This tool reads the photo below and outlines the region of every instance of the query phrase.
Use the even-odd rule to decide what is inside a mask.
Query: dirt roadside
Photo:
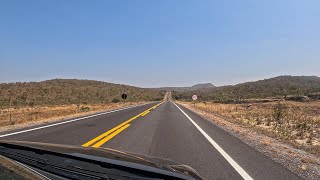
[[[3,112],[0,115],[0,132],[8,131],[13,130],[45,124],[62,121],[70,119],[75,118],[86,116],[98,113],[127,107],[141,105],[149,102],[132,102],[124,104],[125,103],[99,104],[88,105],[82,106],[89,109],[83,111],[79,111],[75,110],[77,105],[69,105],[49,107],[38,107],[37,109],[23,108],[16,110],[12,113],[12,118],[14,123],[11,123],[8,119],[8,112]]]

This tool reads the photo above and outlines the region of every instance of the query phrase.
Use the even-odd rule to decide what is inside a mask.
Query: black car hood
[[[69,155],[83,158],[98,161],[102,161],[105,159],[110,159],[124,162],[129,163],[137,164],[159,169],[165,170],[188,175],[196,179],[201,179],[200,177],[194,169],[186,165],[182,165],[174,162],[170,160],[154,157],[129,153],[119,151],[107,148],[95,148],[75,146],[65,145],[61,145],[45,143],[32,142],[20,141],[13,141],[1,140],[0,144],[6,144],[20,146],[26,148],[31,148],[63,154],[67,154]]]

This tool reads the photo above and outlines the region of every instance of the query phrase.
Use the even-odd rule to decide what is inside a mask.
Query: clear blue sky
[[[54,0],[50,1],[38,0],[0,0],[0,82],[31,81],[37,81],[55,78],[69,78],[92,79],[145,87],[172,86],[186,86],[198,83],[210,82],[216,85],[224,85],[272,77],[279,75],[320,75],[320,0],[314,0],[240,0],[199,1],[179,0],[92,0],[88,1],[70,0]]]

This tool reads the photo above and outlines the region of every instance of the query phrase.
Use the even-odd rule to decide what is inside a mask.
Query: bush
[[[34,108],[35,104],[33,101],[31,102],[29,102],[29,106],[32,108]]]
[[[0,110],[3,109],[4,101],[0,99]]]
[[[111,101],[114,103],[117,103],[121,101],[117,98],[115,98]]]
[[[90,111],[90,108],[88,107],[82,106],[80,109],[80,111],[85,112]]]
[[[280,125],[280,128],[282,123],[283,125],[283,120],[285,116],[285,113],[286,109],[285,105],[280,102],[278,102],[274,108],[273,113],[273,117],[274,119],[277,123],[277,125]]]
[[[164,98],[153,98],[153,101],[160,101]]]

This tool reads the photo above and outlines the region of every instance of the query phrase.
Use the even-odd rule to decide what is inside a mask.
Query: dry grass
[[[210,113],[217,114],[227,118],[235,123],[239,123],[243,125],[257,127],[258,131],[264,133],[271,134],[281,139],[290,141],[298,147],[302,146],[314,153],[320,154],[320,102],[300,102],[283,101],[279,102],[262,103],[248,104],[229,104],[207,103],[197,103],[195,108]]]
[[[17,109],[11,109],[12,118],[10,122],[10,109],[0,110],[0,131],[11,129],[18,125],[23,124],[33,124],[39,122],[48,122],[56,120],[61,120],[90,114],[98,112],[103,111],[120,108],[125,106],[136,105],[146,103],[144,102],[136,102],[134,103],[125,103],[127,104],[120,103],[98,104],[87,105],[89,104],[79,106],[75,105],[50,106],[30,108],[26,107]]]

